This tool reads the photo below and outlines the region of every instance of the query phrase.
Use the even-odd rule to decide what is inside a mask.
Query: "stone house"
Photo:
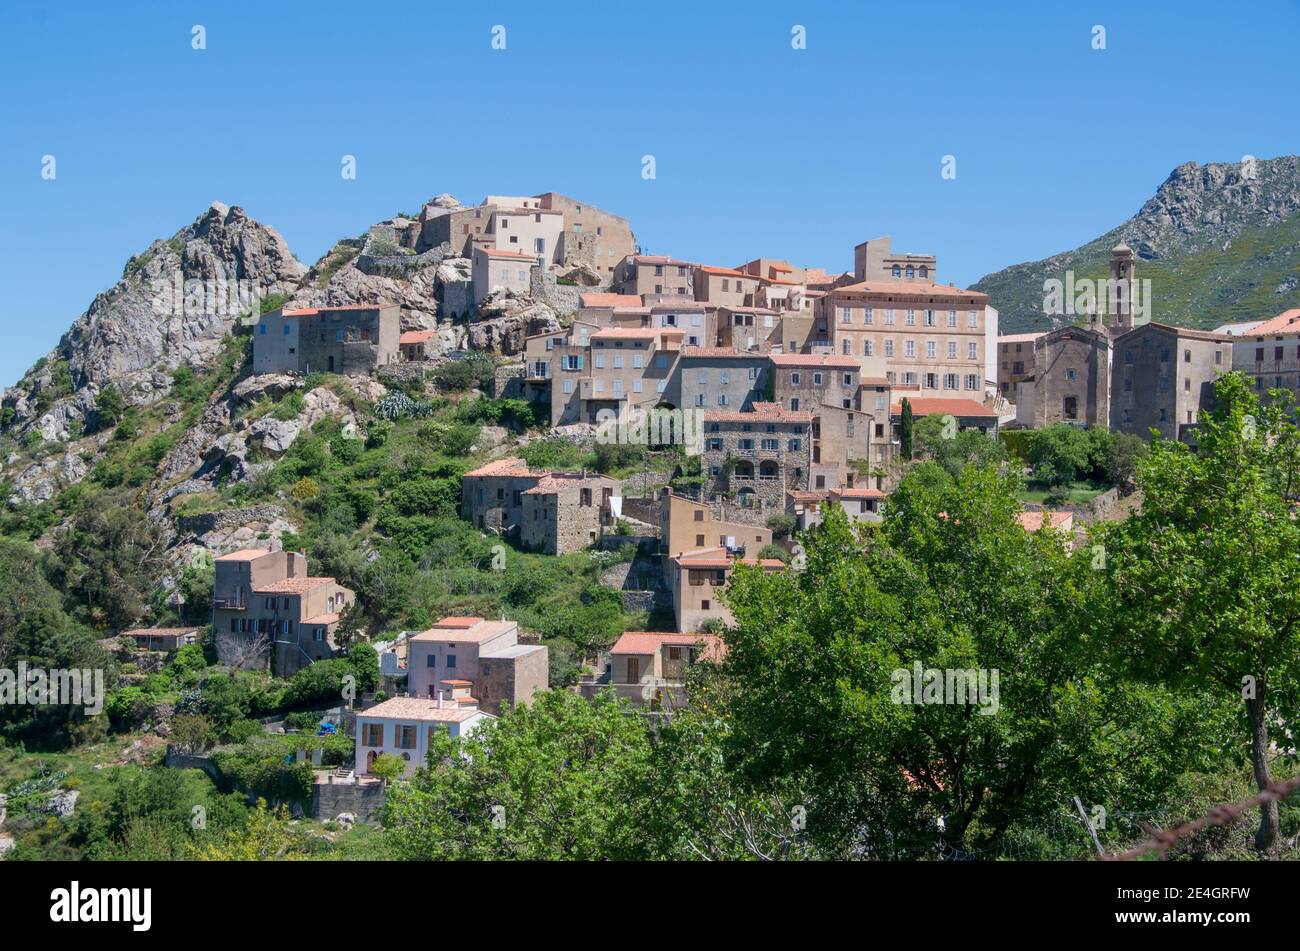
[[[531,271],[540,264],[538,255],[510,250],[480,247],[475,247],[472,253],[472,283],[475,303],[480,303],[492,292],[504,290],[520,294],[528,294],[531,289]]]
[[[812,435],[813,445],[809,484],[811,490],[871,484],[880,489],[896,461],[897,451],[890,419],[890,388],[887,380],[870,380],[861,387],[853,406],[846,407],[825,403],[813,409]]]
[[[890,411],[895,441],[899,438],[902,416],[902,398],[908,399],[915,420],[934,414],[954,417],[959,429],[976,429],[996,437],[999,427],[998,414],[988,407],[973,400],[926,397],[916,397],[895,392],[895,397],[900,401],[893,404]]]
[[[523,492],[533,487],[550,472],[543,470],[532,470],[521,458],[509,457],[491,461],[465,474],[462,479],[461,517],[478,530],[503,535],[520,532],[523,520]]]
[[[1266,321],[1259,322],[1249,327],[1234,328],[1232,367],[1250,379],[1255,392],[1262,397],[1271,389],[1289,390],[1294,398],[1300,395],[1300,309],[1290,309]]]
[[[1165,439],[1186,439],[1197,423],[1199,410],[1212,407],[1214,381],[1233,366],[1233,336],[1150,322],[1114,338],[1111,383],[1111,429],[1147,437],[1153,428]]]
[[[549,681],[548,647],[538,644],[520,644],[517,621],[491,621],[476,617],[445,617],[430,628],[407,639],[407,689],[410,696],[435,699],[448,682],[463,687],[476,698],[480,707],[490,713],[500,713],[504,707],[528,703],[537,691],[547,689]]]
[[[560,554],[580,550],[597,541],[614,523],[611,500],[622,485],[618,481],[596,473],[569,473],[530,469],[522,459],[511,457],[492,461],[462,476],[461,517],[481,531],[516,536],[523,546],[549,554]]]
[[[937,263],[934,255],[924,254],[893,252],[891,237],[884,236],[863,242],[854,248],[855,276],[856,282],[881,280],[937,282]]]
[[[865,523],[879,523],[883,517],[882,506],[889,493],[877,488],[857,486],[787,493],[787,511],[795,516],[798,531],[805,531],[820,525],[824,519],[822,505],[829,505],[842,509],[852,524]]]
[[[368,375],[374,368],[399,362],[400,308],[395,304],[380,304],[291,309],[281,308],[260,316],[253,338],[253,369],[256,374],[293,372],[303,374],[320,371],[357,375]]]
[[[334,634],[344,608],[355,601],[355,593],[329,577],[309,576],[306,556],[298,552],[247,549],[216,557],[214,561],[213,624],[220,650],[224,639],[234,638],[244,645],[266,644],[274,675],[286,678],[314,661],[332,657],[335,651]]]
[[[720,660],[725,654],[725,645],[719,636],[679,631],[675,632],[625,632],[608,651],[608,665],[605,677],[579,684],[579,690],[588,700],[601,691],[612,689],[620,698],[653,711],[680,708],[686,704],[686,678],[689,667],[700,660]]]
[[[564,264],[582,263],[594,268],[608,281],[612,282],[618,262],[635,253],[636,241],[628,220],[605,211],[591,204],[554,192],[548,192],[535,197],[542,208],[562,213],[562,230],[557,260]]]
[[[778,559],[732,558],[725,547],[711,547],[682,553],[670,558],[667,579],[673,602],[676,626],[679,631],[697,631],[711,622],[733,623],[731,611],[719,600],[738,564],[757,566],[767,574],[784,569],[784,562]]]
[[[677,408],[689,407],[750,410],[755,402],[765,398],[770,376],[770,363],[764,354],[740,351],[731,347],[711,347],[685,346],[681,349],[676,371],[665,394],[665,400]]]
[[[996,311],[988,306],[988,297],[982,293],[928,282],[887,279],[861,282],[836,288],[819,301],[819,314],[827,320],[836,353],[859,359],[864,373],[919,387],[928,396],[983,397],[985,380],[996,379],[996,359],[988,351],[988,336],[996,336]]]
[[[411,362],[423,361],[429,358],[428,347],[429,342],[437,337],[436,331],[430,330],[415,330],[401,333],[399,337],[399,347],[403,361]]]
[[[745,351],[764,353],[783,350],[787,343],[786,334],[795,328],[786,322],[782,315],[767,307],[723,307],[716,310],[716,332],[719,345]],[[802,349],[813,322],[811,315],[804,320],[807,326],[792,334],[789,342],[797,347],[794,353]]]
[[[616,265],[614,275],[614,289],[621,294],[640,296],[648,294],[673,294],[685,297],[695,297],[695,273],[698,265],[671,257],[659,255],[628,255]]]
[[[404,776],[408,778],[425,765],[433,737],[441,731],[454,738],[466,739],[494,717],[481,709],[462,684],[448,682],[437,699],[417,697],[393,697],[357,714],[355,722],[355,772],[358,777],[368,775],[377,757],[386,754],[396,756],[406,763]]]
[[[756,554],[772,541],[772,531],[765,527],[724,518],[725,506],[685,498],[677,495],[666,486],[661,492],[659,509],[660,523],[660,554],[668,558],[689,551],[714,546],[724,548],[734,554]]]
[[[997,353],[998,364],[997,381],[999,394],[1009,400],[1017,401],[1017,384],[1033,377],[1035,373],[1034,344],[1044,333],[1028,333],[997,336],[995,345]]]
[[[1013,393],[1016,404],[1016,425],[1033,428],[1044,428],[1061,422],[1089,427],[1109,425],[1110,409],[1111,338],[1106,332],[1087,326],[1066,326],[1034,337],[1032,344],[1032,361],[1030,374],[1021,377]],[[1000,342],[999,348],[1020,345]]]
[[[862,374],[861,364],[853,358],[830,354],[782,354],[768,355],[773,368],[775,401],[790,411],[813,410],[824,404],[841,406],[847,408],[855,407]]]
[[[663,400],[676,367],[684,334],[680,330],[610,327],[588,334],[585,346],[579,336],[553,349],[551,397],[551,426],[580,422],[598,423],[602,409],[618,415],[652,408]]]
[[[694,295],[696,300],[717,307],[738,307],[753,306],[757,303],[754,298],[759,288],[760,279],[738,270],[730,268],[701,265],[696,270],[694,276]]]
[[[621,487],[620,481],[594,473],[567,473],[557,472],[546,475],[530,488],[523,490],[520,529],[520,541],[526,548],[552,555],[578,551],[595,543],[608,531],[612,530],[615,520],[612,510],[612,499]]]
[[[812,459],[812,413],[805,410],[790,411],[774,403],[757,402],[751,412],[711,411],[704,414],[704,444],[701,462],[705,499],[721,495],[732,497],[743,507],[757,507],[783,510],[786,490],[806,488]]]
[[[170,652],[191,644],[199,643],[203,627],[192,626],[147,628],[133,629],[122,631],[119,637],[128,638],[134,641],[137,649],[141,650]]]

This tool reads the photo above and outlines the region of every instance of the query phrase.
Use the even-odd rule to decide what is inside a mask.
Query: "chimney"
[[[437,709],[442,710],[444,707],[444,692],[440,687],[437,692]]]

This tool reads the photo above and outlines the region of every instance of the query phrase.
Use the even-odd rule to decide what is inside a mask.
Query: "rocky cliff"
[[[1037,261],[1015,265],[982,278],[973,287],[990,295],[992,305],[1000,311],[1000,326],[1005,332],[1049,328],[1052,322],[1043,313],[1044,281],[1054,278],[1063,281],[1068,270],[1078,278],[1105,276],[1110,249],[1122,241],[1134,249],[1138,258],[1136,277],[1151,280],[1152,319],[1198,327],[1269,317],[1300,302],[1300,157],[1286,156],[1273,159],[1200,165],[1191,162],[1178,166],[1139,211],[1121,225],[1079,248]]]

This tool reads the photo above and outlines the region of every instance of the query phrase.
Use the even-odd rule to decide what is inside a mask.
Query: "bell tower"
[[[1134,292],[1136,285],[1134,274],[1134,251],[1126,244],[1122,242],[1112,250],[1110,257],[1110,280],[1107,290],[1106,323],[1113,336],[1132,330],[1134,326],[1133,310]]]

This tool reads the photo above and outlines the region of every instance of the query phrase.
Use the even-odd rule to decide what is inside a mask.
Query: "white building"
[[[470,696],[468,682],[444,681],[442,695],[437,699],[410,697],[395,697],[359,713],[356,718],[355,772],[357,776],[369,774],[370,768],[377,757],[384,754],[395,755],[406,762],[405,776],[410,776],[425,763],[434,735],[442,730],[453,738],[467,738],[493,716],[478,709],[477,700]]]

